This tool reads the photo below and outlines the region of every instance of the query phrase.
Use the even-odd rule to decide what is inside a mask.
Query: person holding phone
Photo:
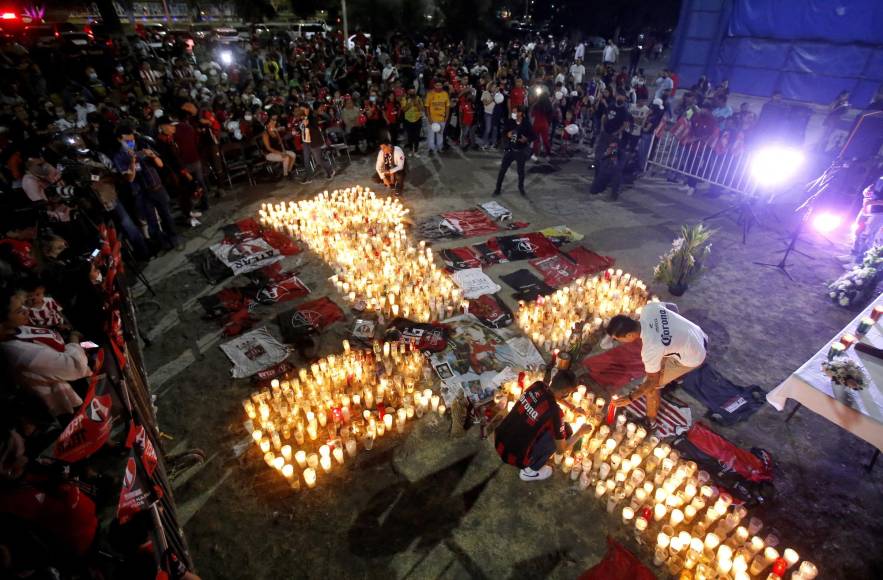
[[[496,187],[492,195],[497,196],[501,195],[502,182],[509,168],[514,161],[517,165],[519,193],[523,196],[527,196],[524,187],[525,167],[530,145],[536,137],[529,120],[526,115],[524,107],[518,107],[511,115],[504,126],[503,135],[505,150],[497,178]]]

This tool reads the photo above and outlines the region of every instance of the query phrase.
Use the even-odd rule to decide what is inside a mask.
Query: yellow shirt
[[[413,123],[419,121],[423,115],[420,98],[416,96],[412,98],[405,95],[401,101],[401,105],[404,113],[404,117],[407,122]]]
[[[429,121],[442,123],[446,121],[446,113],[450,105],[450,99],[448,95],[445,91],[430,91],[425,98],[425,104]]]

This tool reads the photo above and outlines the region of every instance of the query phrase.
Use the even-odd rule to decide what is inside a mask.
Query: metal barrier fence
[[[721,188],[748,196],[755,196],[758,185],[750,170],[750,155],[746,153],[718,153],[709,145],[700,141],[694,141],[690,143],[682,143],[674,133],[666,131],[660,136],[654,133],[650,144],[649,153],[644,169],[651,165],[697,180],[706,182]]]

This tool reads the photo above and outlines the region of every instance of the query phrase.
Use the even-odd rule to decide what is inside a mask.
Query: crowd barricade
[[[753,197],[759,185],[751,172],[751,155],[738,143],[728,143],[728,134],[716,134],[710,139],[692,138],[689,124],[684,118],[670,125],[661,124],[658,130],[653,133],[644,170],[652,166],[746,196]]]
[[[103,312],[105,336],[89,338],[99,345],[91,365],[94,373],[89,378],[90,388],[81,408],[61,434],[40,457],[41,463],[81,463],[100,452],[102,469],[121,481],[120,488],[110,497],[100,498],[100,504],[116,503],[116,510],[102,510],[121,524],[142,513],[152,521],[151,538],[159,570],[169,572],[172,567],[192,569],[192,562],[178,516],[161,442],[160,435],[139,340],[139,335],[133,300],[130,294],[121,254],[122,245],[113,227],[98,226],[102,241],[96,265],[104,271],[103,288],[106,299]],[[101,520],[101,529],[107,529],[106,522]]]

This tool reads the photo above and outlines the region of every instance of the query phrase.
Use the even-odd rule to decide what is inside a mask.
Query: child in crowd
[[[51,329],[65,333],[72,328],[63,313],[63,309],[54,298],[47,296],[45,284],[37,276],[24,280],[23,285],[27,293],[26,305],[28,309],[28,325]]]

